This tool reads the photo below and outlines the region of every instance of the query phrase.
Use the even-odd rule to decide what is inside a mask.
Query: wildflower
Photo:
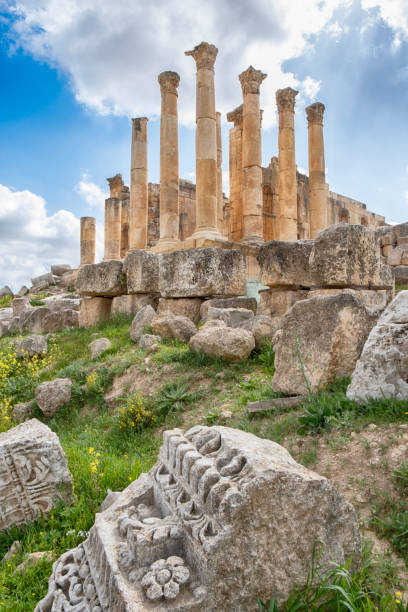
[[[88,454],[92,454],[94,453],[94,449],[93,447],[89,447],[88,452],[90,453]]]
[[[402,597],[402,593],[399,591],[397,591],[396,594],[397,597],[400,598]]]
[[[399,604],[401,603],[399,599],[396,598],[395,601],[398,605]]]

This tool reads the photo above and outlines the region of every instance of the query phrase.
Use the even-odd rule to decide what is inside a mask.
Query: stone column
[[[242,195],[243,229],[242,242],[249,243],[258,243],[263,242],[263,229],[262,206],[263,202],[262,183],[262,157],[261,134],[261,114],[259,102],[259,91],[260,85],[267,75],[251,66],[239,75],[243,95],[243,118],[242,141]]]
[[[221,113],[216,111],[216,122],[217,152],[217,227],[219,232],[223,235],[225,234],[224,221],[224,205],[223,192],[222,169],[222,143],[221,120]]]
[[[314,238],[322,230],[328,227],[328,213],[327,194],[328,192],[325,180],[325,164],[324,151],[323,128],[323,118],[325,107],[322,103],[318,102],[306,108],[308,124],[309,162],[309,206],[310,228],[310,238]]]
[[[279,129],[278,146],[279,150],[278,165],[279,222],[279,233],[278,240],[297,240],[297,184],[295,150],[294,114],[295,98],[299,92],[289,87],[276,92],[276,99],[279,116]]]
[[[196,228],[192,238],[202,238],[223,239],[217,228],[217,149],[216,126],[214,81],[214,66],[218,50],[214,45],[203,42],[190,51],[184,53],[193,57],[196,62],[197,70],[196,97]]]
[[[243,107],[241,105],[227,114],[227,122],[234,122],[234,127],[229,130],[229,171],[230,193],[229,202],[230,200],[230,216],[229,239],[235,241],[240,241],[242,237],[242,124],[243,116],[242,111]]]
[[[126,255],[129,249],[129,197],[125,199],[122,199],[121,208],[121,258],[123,259]]]
[[[179,238],[179,168],[178,145],[178,116],[177,101],[178,95],[177,90],[180,78],[176,72],[164,71],[158,76],[161,92],[160,154],[160,235],[159,244],[176,244]]]
[[[95,264],[95,229],[96,221],[94,217],[80,217],[80,267],[86,264]]]
[[[131,171],[130,180],[129,230],[129,250],[140,249],[145,249],[147,245],[147,216],[148,212],[147,149],[147,125],[148,119],[145,117],[132,119]]]
[[[104,255],[103,260],[115,260],[121,258],[121,212],[122,204],[121,199],[112,197],[105,200],[105,212],[104,235]]]
[[[116,175],[110,178],[106,178],[109,184],[110,192],[110,197],[113,198],[119,198],[119,200],[122,196],[122,192],[124,185],[123,179],[121,174],[116,174]]]

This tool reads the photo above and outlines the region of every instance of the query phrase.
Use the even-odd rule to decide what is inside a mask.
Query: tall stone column
[[[192,238],[204,238],[223,239],[217,228],[217,148],[216,125],[214,79],[214,66],[218,50],[214,45],[203,42],[190,51],[184,53],[193,57],[196,62],[197,71],[196,94],[196,228]]]
[[[217,152],[217,227],[220,233],[223,235],[225,234],[224,221],[224,205],[223,192],[222,169],[222,143],[221,120],[221,113],[216,111],[216,122]]]
[[[294,113],[295,97],[299,92],[289,87],[276,92],[276,99],[279,116],[279,129],[278,146],[279,150],[278,163],[278,182],[279,204],[279,234],[278,239],[283,240],[297,240],[297,185],[295,151]]]
[[[122,199],[121,214],[121,258],[123,259],[126,255],[129,249],[129,198],[125,198],[127,199]]]
[[[259,91],[260,85],[267,75],[251,66],[239,75],[243,95],[243,118],[242,141],[242,195],[243,229],[242,242],[249,243],[258,243],[263,242],[263,227],[262,208],[263,204],[262,181],[262,156],[261,133],[261,114],[259,100]]]
[[[104,235],[104,260],[115,260],[121,258],[121,214],[122,204],[121,199],[112,197],[105,200],[105,212]]]
[[[229,200],[230,202],[230,216],[229,239],[235,241],[240,241],[242,237],[242,127],[243,115],[242,111],[243,107],[241,105],[227,114],[227,121],[235,123],[229,132],[229,172],[230,194]]]
[[[314,238],[319,232],[328,226],[327,188],[325,180],[325,165],[323,131],[323,119],[325,107],[322,103],[318,102],[306,108],[308,124],[309,162],[309,204],[310,226],[310,238]]]
[[[96,221],[94,217],[80,217],[80,267],[86,264],[95,264],[95,229]]]
[[[158,76],[161,92],[160,154],[160,235],[159,244],[176,244],[179,238],[179,167],[178,144],[178,111],[177,104],[178,94],[177,90],[180,80],[179,76],[176,72],[165,71]]]
[[[140,249],[145,249],[147,245],[147,226],[148,204],[147,138],[147,125],[148,119],[145,117],[132,119],[131,169],[130,178],[129,232],[129,250]]]

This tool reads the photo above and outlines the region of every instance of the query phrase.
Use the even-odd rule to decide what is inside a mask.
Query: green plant
[[[177,382],[168,382],[164,384],[154,402],[155,408],[158,414],[161,418],[165,418],[170,413],[184,411],[189,404],[198,399],[199,395],[197,392],[190,392],[188,383],[175,381]]]
[[[408,462],[404,461],[399,469],[393,469],[393,473],[396,484],[398,487],[404,490],[408,490]]]
[[[139,432],[146,428],[153,427],[156,423],[156,419],[152,412],[145,404],[139,393],[134,393],[134,394],[124,399],[121,407],[118,412],[118,419],[119,429],[124,430],[133,430]]]
[[[220,416],[219,412],[215,411],[211,411],[205,415],[204,418],[208,426],[209,425],[210,426],[215,424],[218,420]]]
[[[396,553],[403,557],[408,567],[408,504],[406,500],[395,500],[389,495],[384,495],[383,499],[375,502],[373,506],[370,521],[371,525],[380,536],[388,539]]]
[[[274,371],[274,361],[275,355],[272,343],[269,339],[265,338],[263,342],[261,348],[259,352],[254,354],[254,359],[260,363],[268,374],[273,375]]]
[[[314,405],[310,402],[304,409],[304,413],[297,419],[300,425],[298,431],[301,434],[313,434],[321,431],[322,430],[327,430],[331,428],[333,414],[331,408],[327,405],[318,403]]]
[[[0,297],[0,309],[2,308],[6,308],[10,306],[13,299],[13,297],[9,295],[5,295],[5,296]]]

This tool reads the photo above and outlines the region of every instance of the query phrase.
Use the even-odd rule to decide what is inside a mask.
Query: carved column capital
[[[250,93],[259,94],[260,89],[260,85],[267,76],[267,74],[255,69],[250,65],[248,69],[247,69],[239,75],[239,79],[242,87],[243,94]]]
[[[307,118],[309,124],[323,124],[323,119],[325,108],[324,103],[317,102],[306,108],[306,112]]]
[[[214,45],[206,42],[202,42],[193,49],[193,50],[185,52],[185,55],[193,57],[196,62],[197,69],[204,68],[213,70],[218,50]]]
[[[176,72],[170,71],[164,71],[158,75],[158,80],[162,94],[165,93],[171,93],[177,95],[177,89],[179,85],[180,80],[180,76]]]
[[[289,110],[294,111],[295,101],[296,96],[299,92],[290,87],[285,88],[276,91],[276,101],[279,112],[283,110]]]
[[[120,197],[124,184],[121,174],[117,174],[111,178],[107,178],[108,184],[109,182],[110,193],[110,197]]]
[[[237,107],[232,111],[228,113],[227,114],[227,120],[228,122],[232,122],[234,123],[234,127],[242,127],[243,117],[243,106],[241,103],[241,105]]]

